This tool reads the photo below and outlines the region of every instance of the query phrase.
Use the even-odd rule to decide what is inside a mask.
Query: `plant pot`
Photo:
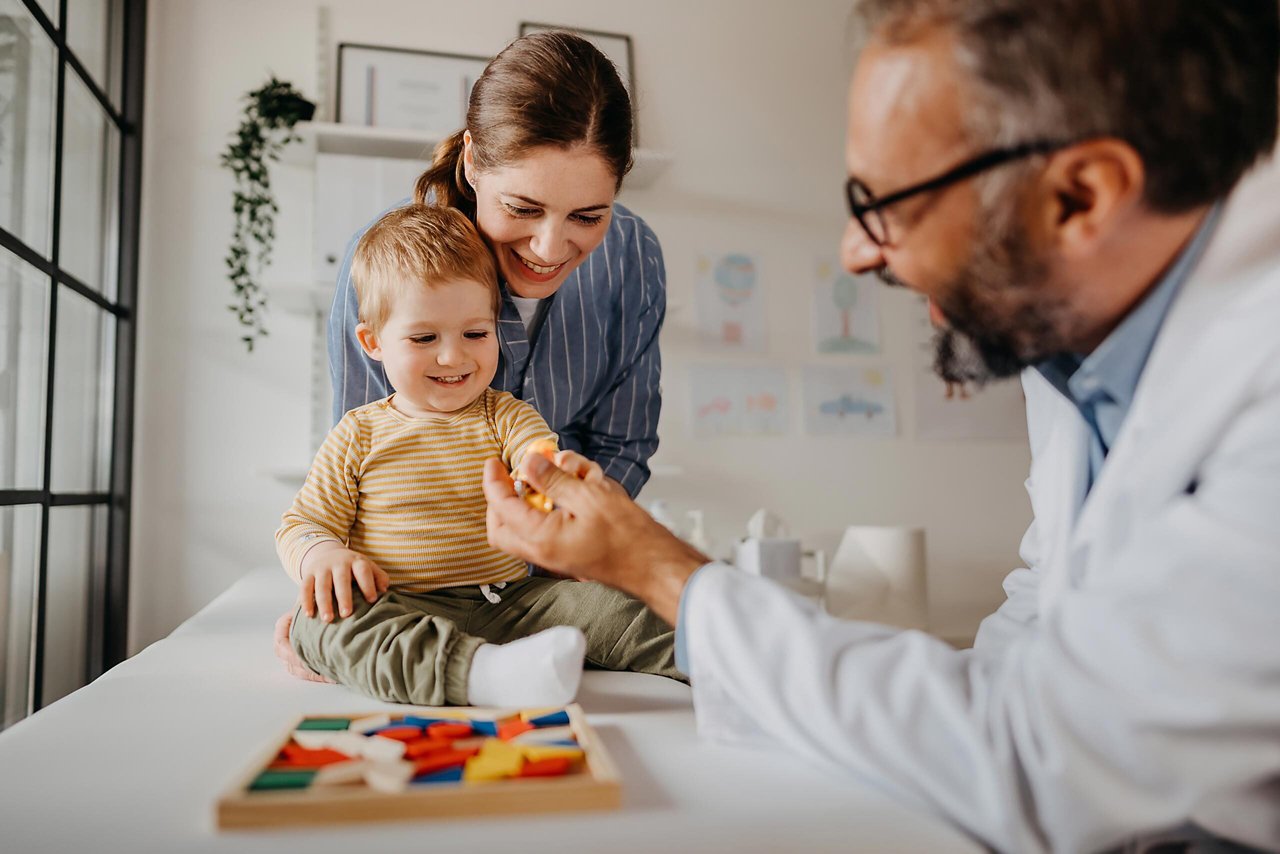
[[[263,118],[270,119],[278,119],[287,126],[291,126],[298,121],[310,121],[316,111],[316,104],[296,94],[291,93],[279,94],[271,92],[262,94],[258,104],[258,111]]]

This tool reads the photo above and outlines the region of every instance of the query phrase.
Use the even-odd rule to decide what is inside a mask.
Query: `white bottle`
[[[703,510],[690,510],[686,514],[691,526],[690,532],[686,540],[694,548],[705,554],[709,554],[710,544],[705,531]]]

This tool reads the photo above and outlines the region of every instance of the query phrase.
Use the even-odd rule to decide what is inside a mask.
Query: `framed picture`
[[[348,124],[449,133],[464,126],[471,88],[491,59],[486,57],[347,43],[341,43],[338,50],[337,122]]]
[[[585,39],[602,52],[615,66],[632,102],[633,118],[633,141],[638,143],[638,124],[636,120],[635,105],[634,69],[631,38],[627,35],[589,30],[576,27],[527,22],[521,22],[519,35],[523,36],[533,33],[551,31],[564,31],[571,32]]]

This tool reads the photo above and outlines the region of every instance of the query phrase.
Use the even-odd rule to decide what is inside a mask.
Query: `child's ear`
[[[381,361],[381,350],[377,333],[365,323],[359,322],[356,328],[356,336],[363,350],[370,358]]]

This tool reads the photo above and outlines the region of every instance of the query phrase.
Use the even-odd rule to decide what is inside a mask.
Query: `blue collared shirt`
[[[560,438],[560,447],[583,453],[635,497],[649,477],[648,461],[658,446],[657,425],[661,404],[659,334],[666,311],[665,270],[660,244],[647,223],[617,203],[604,240],[548,300],[532,340],[504,282],[498,328],[501,352],[492,388],[506,391],[534,406]],[[328,344],[335,424],[349,410],[391,393],[381,364],[366,357],[355,336],[359,303],[350,275],[352,254],[363,229],[347,246],[328,322]]]
[[[1089,356],[1062,353],[1037,365],[1036,369],[1075,406],[1090,429],[1089,455],[1085,494],[1091,489],[1129,411],[1137,386],[1166,315],[1176,296],[1200,259],[1218,221],[1220,208],[1214,207],[1189,242],[1155,286]]]

